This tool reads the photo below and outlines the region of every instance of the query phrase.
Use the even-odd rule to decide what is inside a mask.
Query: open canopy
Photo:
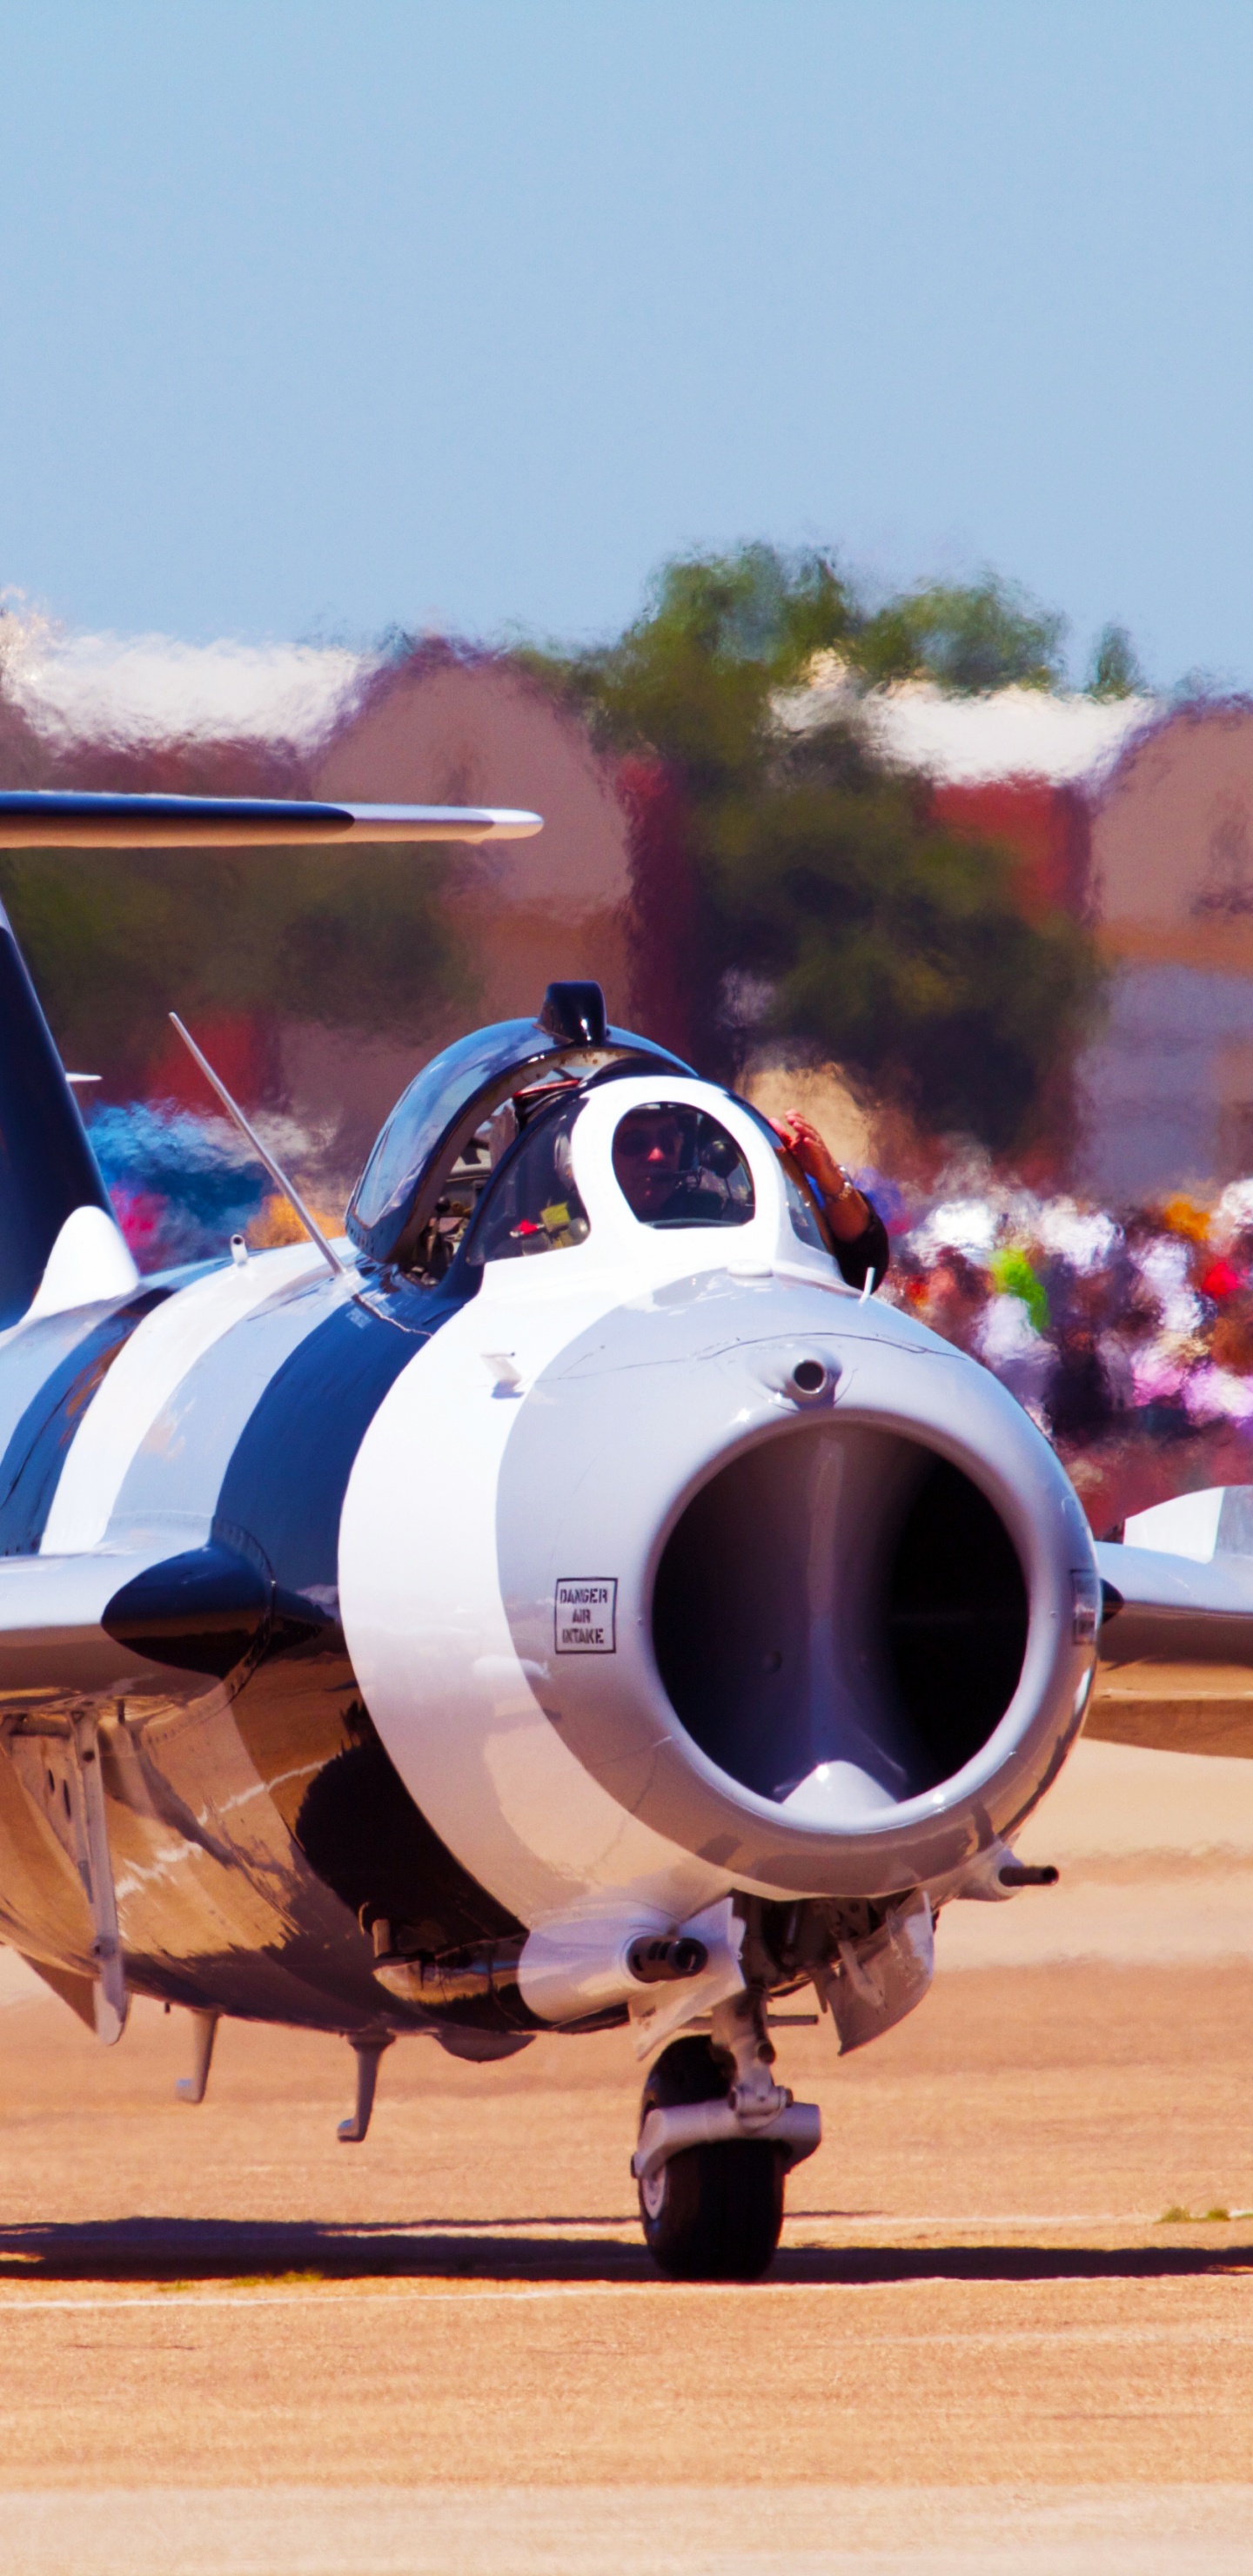
[[[389,804],[347,804],[316,801],[42,790],[0,792],[0,847],[197,847],[398,842],[490,842],[530,837],[542,829],[542,817],[524,810]]]
[[[564,1073],[579,1080],[610,1069],[667,1069],[688,1075],[692,1069],[666,1049],[607,1022],[603,992],[596,983],[561,981],[550,984],[537,1019],[505,1021],[471,1033],[428,1062],[402,1095],[376,1141],[349,1203],[345,1230],[358,1249],[377,1262],[410,1263],[456,1159],[494,1109],[534,1081]]]

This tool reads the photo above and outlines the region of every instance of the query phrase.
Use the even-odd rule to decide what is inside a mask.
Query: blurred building
[[[1088,1132],[1083,1175],[1096,1190],[1134,1196],[1186,1179],[1224,1182],[1253,1172],[1253,704],[1234,702],[1179,708],[1133,739],[1092,802],[1090,869],[1091,908],[1114,971],[1108,1026],[1084,1066]]]
[[[402,656],[353,656],[339,647],[115,646],[107,639],[59,640],[0,617],[0,784],[276,796],[309,794],[356,801],[491,804],[536,809],[545,820],[539,837],[489,852],[459,845],[438,856],[443,907],[462,966],[446,1004],[427,1013],[424,1044],[378,1020],[368,1028],[332,1025],[303,1011],[298,987],[285,991],[278,1006],[202,1016],[203,1040],[244,1098],[291,1110],[329,1178],[346,1185],[391,1104],[422,1061],[473,1022],[535,1013],[550,978],[596,976],[605,986],[613,1018],[629,1021],[638,1002],[639,942],[632,942],[630,829],[612,769],[594,751],[585,728],[511,658],[425,643]],[[198,1109],[203,1081],[164,1031],[142,1077],[142,1090]]]
[[[550,977],[595,975],[606,987],[612,1014],[703,1060],[708,1051],[685,816],[664,768],[644,760],[612,764],[520,659],[426,642],[400,656],[363,656],[338,647],[203,647],[58,638],[0,615],[0,779],[5,783],[522,805],[544,814],[541,837],[490,853],[458,848],[444,859],[444,900],[468,973],[435,1013],[421,1049],[389,1027],[331,1027],[302,1012],[298,990],[266,1012],[224,1014],[205,1032],[244,1094],[288,1104],[307,1130],[325,1135],[328,1166],[347,1169],[418,1062],[467,1021],[533,1012]],[[1236,699],[1173,707],[1144,696],[1108,703],[1020,688],[964,699],[918,683],[860,695],[831,658],[779,707],[788,724],[808,726],[838,714],[863,726],[877,754],[926,785],[937,819],[1015,851],[1026,906],[1062,906],[1094,926],[1111,968],[1107,1016],[1076,1067],[1067,1177],[1108,1204],[1253,1172],[1253,704]],[[146,1089],[198,1101],[191,1075],[163,1038]]]
[[[376,673],[310,768],[311,792],[333,799],[513,806],[541,812],[545,828],[537,840],[503,845],[492,853],[461,850],[453,863],[449,902],[473,947],[481,982],[484,1020],[532,1013],[551,977],[597,977],[606,988],[612,1018],[626,1019],[630,1008],[629,904],[630,874],[627,821],[609,767],[595,754],[582,723],[507,656],[467,656],[435,643]]]
[[[1110,969],[1106,1021],[1075,1067],[1075,1131],[1068,1177],[1105,1203],[1136,1200],[1170,1188],[1211,1185],[1253,1172],[1253,704],[1237,699],[1171,706],[1142,696],[1106,703],[1015,688],[978,698],[947,697],[930,685],[872,692],[858,704],[858,719],[885,758],[928,779],[936,817],[1017,851],[1027,904],[1060,905],[1093,924]],[[841,674],[826,682],[826,700],[851,704]]]
[[[616,1015],[628,1008],[630,867],[627,824],[611,770],[594,752],[584,727],[513,658],[429,641],[400,656],[360,655],[339,646],[184,646],[167,639],[58,638],[36,620],[0,614],[0,774],[9,786],[93,786],[195,793],[312,794],[355,801],[490,804],[534,808],[545,818],[541,837],[486,856],[463,849],[454,854],[450,898],[481,962],[485,1016],[507,1016],[534,1008],[537,977],[600,975]]]

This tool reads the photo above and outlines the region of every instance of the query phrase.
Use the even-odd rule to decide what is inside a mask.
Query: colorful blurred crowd
[[[299,1239],[302,1230],[288,1202],[281,1196],[245,1140],[225,1118],[201,1115],[168,1103],[134,1102],[85,1110],[90,1137],[123,1232],[139,1268],[146,1273],[175,1269],[223,1254],[232,1235],[241,1233],[253,1249]],[[292,1121],[261,1118],[269,1150],[299,1166],[311,1142]],[[332,1217],[333,1231],[342,1225],[342,1210]]]
[[[1104,1509],[1111,1534],[1127,1510],[1203,1482],[1253,1481],[1253,1180],[1236,1180],[1207,1204],[1183,1195],[1116,1215],[1066,1195],[1043,1196],[986,1178],[977,1187],[912,1201],[877,1174],[863,1176],[888,1218],[894,1264],[885,1294],[989,1368],[1023,1404],[1065,1456],[1099,1530]]]

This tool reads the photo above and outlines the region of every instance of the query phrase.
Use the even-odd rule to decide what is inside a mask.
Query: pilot
[[[643,1223],[681,1222],[685,1215],[698,1222],[701,1212],[682,1172],[686,1137],[684,1123],[672,1108],[661,1106],[634,1109],[621,1122],[614,1137],[613,1158],[616,1177],[635,1216]]]
[[[872,1201],[855,1184],[833,1156],[819,1132],[803,1114],[793,1109],[770,1122],[791,1158],[811,1184],[819,1200],[831,1235],[836,1262],[847,1284],[861,1288],[870,1276],[873,1291],[881,1286],[889,1268],[890,1250],[886,1227]]]
[[[731,1188],[712,1171],[688,1167],[690,1142],[684,1113],[660,1103],[630,1111],[617,1128],[613,1151],[615,1173],[634,1214],[645,1224],[742,1222]],[[814,1126],[798,1112],[789,1112],[786,1121],[770,1121],[790,1159],[811,1183],[829,1227],[835,1259],[847,1283],[861,1287],[872,1271],[876,1288],[886,1275],[890,1255],[886,1230],[875,1208],[834,1160]]]

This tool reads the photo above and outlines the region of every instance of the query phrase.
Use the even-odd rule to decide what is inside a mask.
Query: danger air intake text
[[[555,1603],[555,1648],[558,1653],[615,1653],[617,1578],[564,1578],[557,1581]]]

